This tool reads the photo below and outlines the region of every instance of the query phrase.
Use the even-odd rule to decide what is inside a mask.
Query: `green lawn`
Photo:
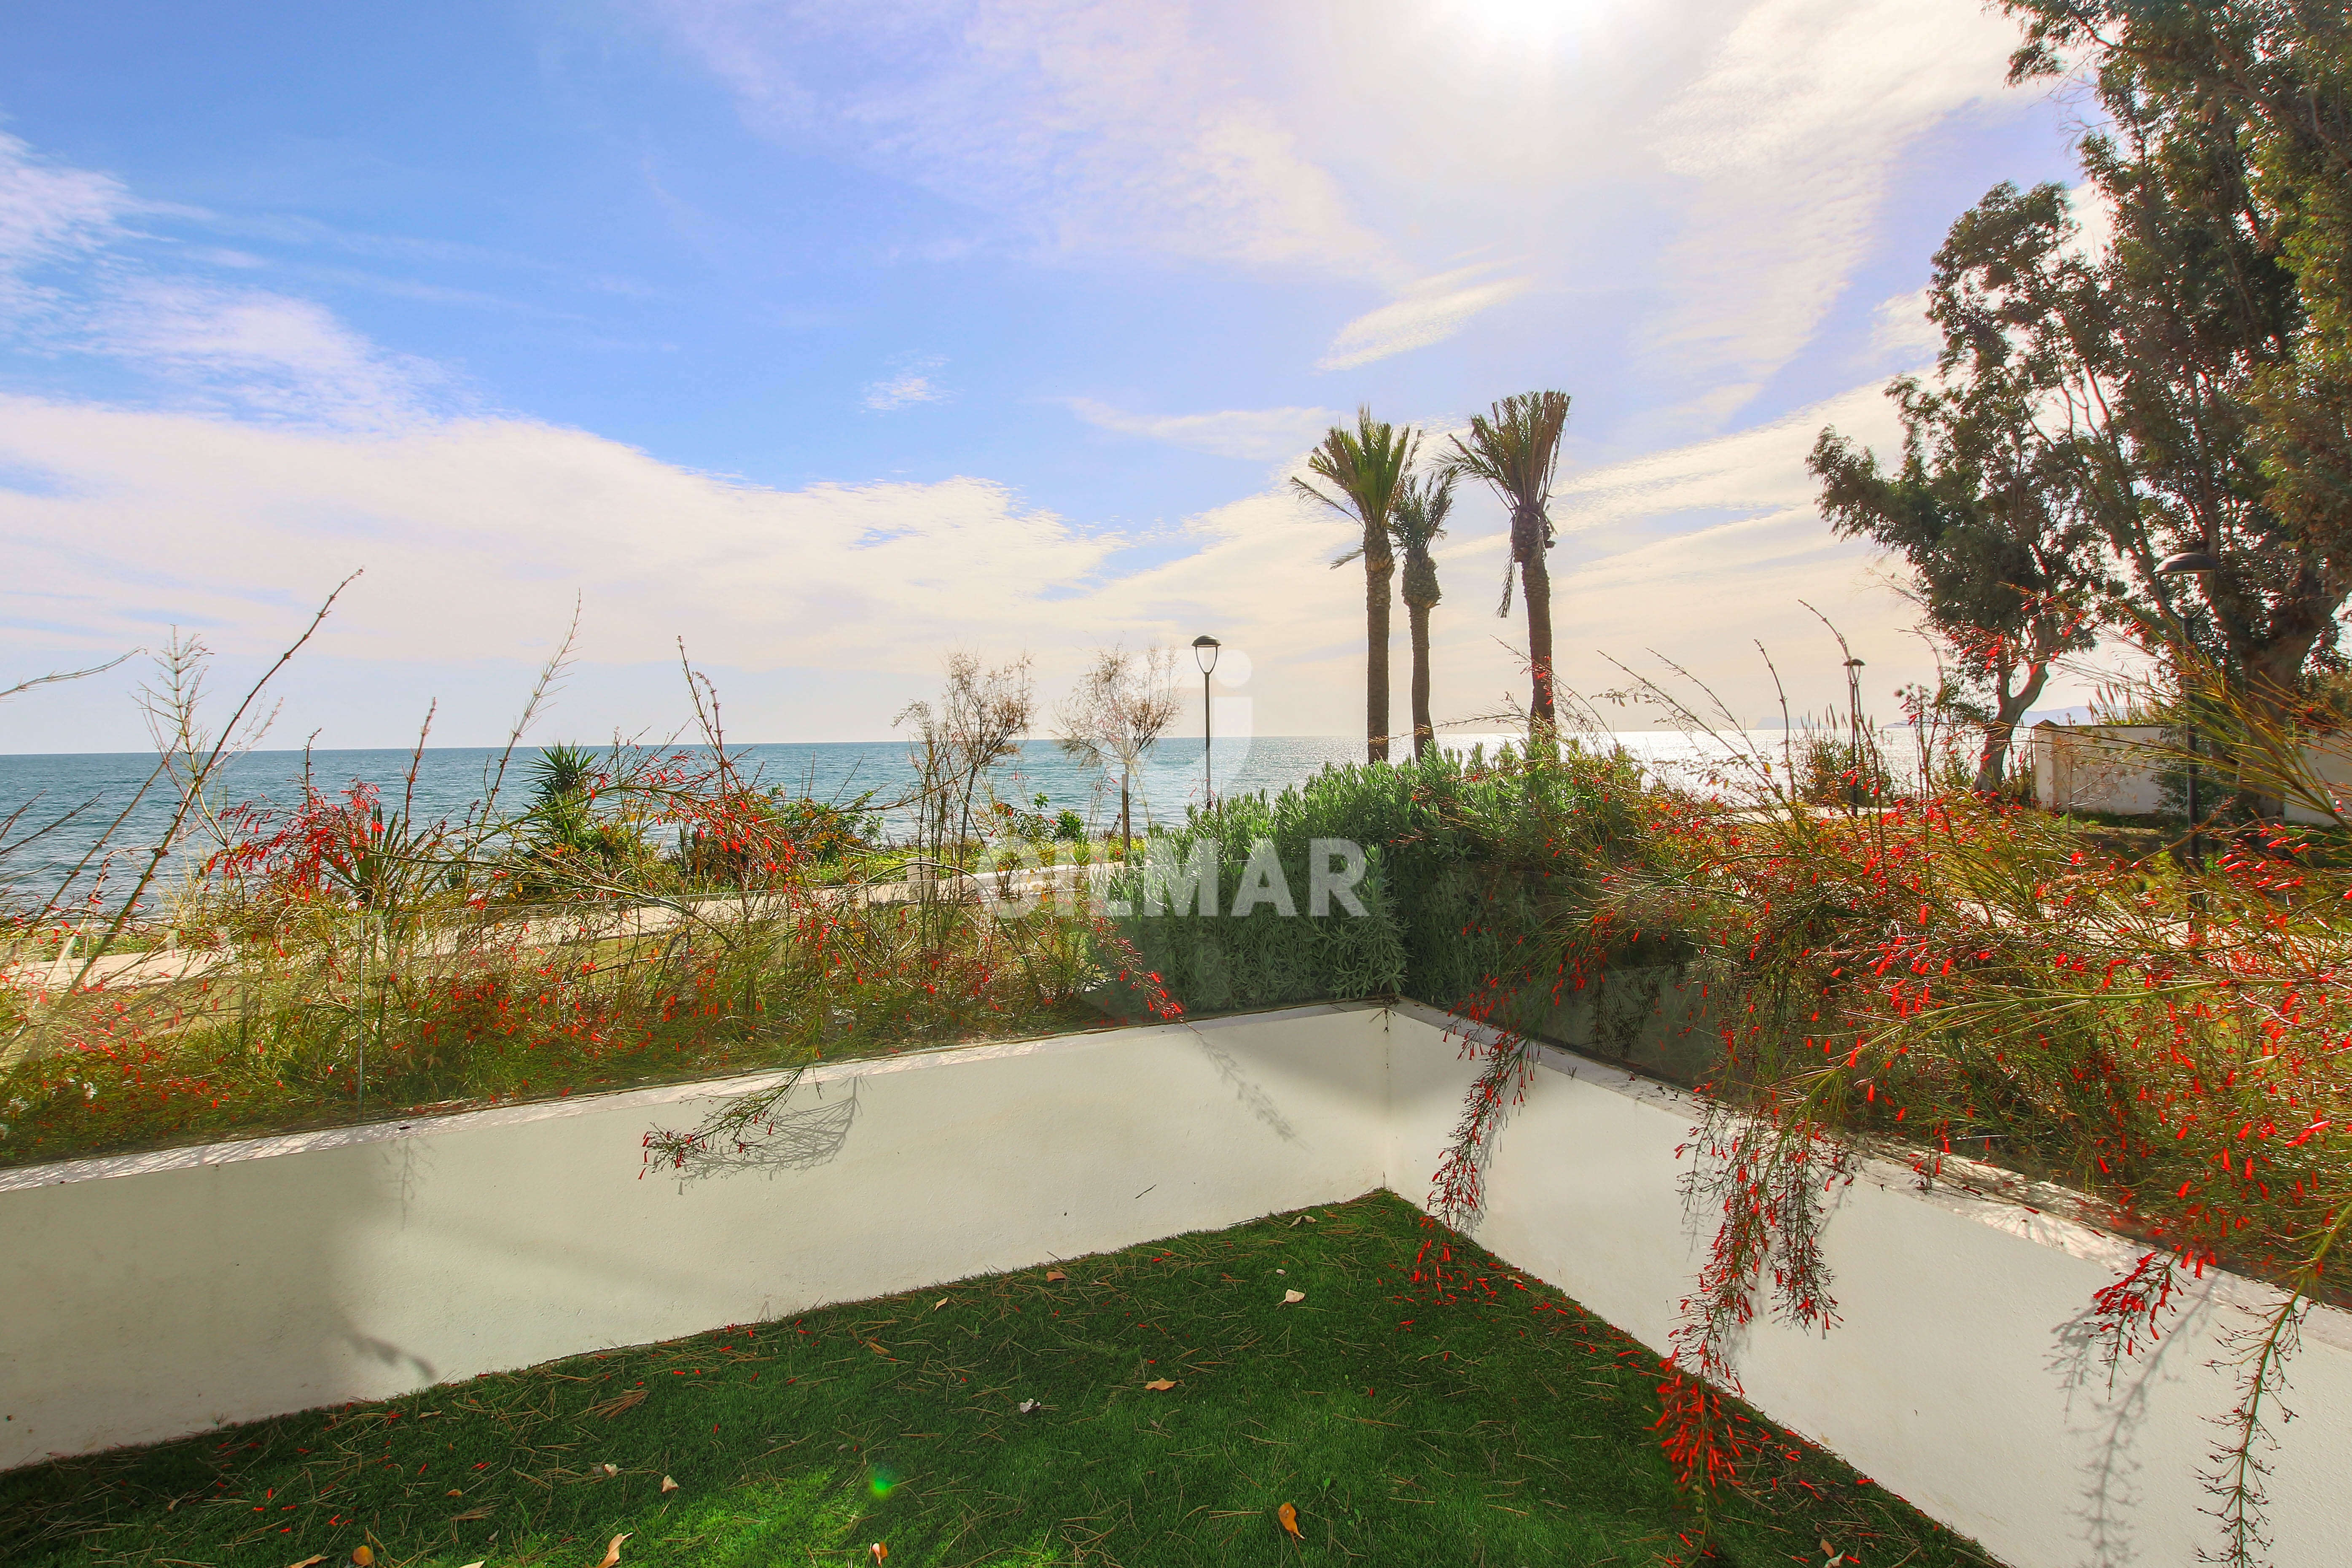
[[[1654,1357],[1551,1290],[1528,1286],[1389,1194],[1066,1263],[1060,1281],[1040,1268],[438,1388],[399,1401],[299,1415],[178,1443],[0,1475],[0,1559],[18,1567],[121,1563],[283,1568],[321,1552],[331,1568],[367,1543],[379,1564],[594,1565],[619,1532],[623,1565],[856,1564],[885,1542],[891,1568],[1034,1563],[1491,1565],[1684,1563],[1695,1517],[1675,1493],[1655,1440]],[[1824,1542],[1868,1568],[1934,1568],[1990,1560],[1819,1451],[1778,1436],[1719,1509],[1710,1563],[1822,1564]],[[1409,1281],[1417,1255],[1431,1241],[1453,1241],[1465,1284],[1444,1300]],[[1302,1540],[1277,1526],[1283,1503],[1295,1507]]]

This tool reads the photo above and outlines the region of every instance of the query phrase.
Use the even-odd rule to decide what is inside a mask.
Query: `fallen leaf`
[[[1294,1289],[1286,1290],[1284,1297],[1283,1304],[1286,1305],[1297,1303],[1305,1300],[1305,1292]]]
[[[1294,1537],[1303,1541],[1303,1534],[1297,1523],[1297,1511],[1292,1504],[1286,1502],[1277,1507],[1276,1517],[1280,1527]]]
[[[875,1563],[879,1564],[887,1559],[888,1552],[887,1545],[880,1542],[871,1544],[868,1553]]]
[[[1289,1228],[1296,1228],[1297,1226],[1304,1222],[1307,1216],[1302,1215],[1294,1218],[1290,1223]]]
[[[1019,1403],[1017,1407],[1020,1413],[1024,1415],[1034,1413],[1042,1408],[1041,1403],[1034,1399],[1024,1399]]]
[[[629,1538],[629,1533],[621,1533],[612,1538],[604,1556],[594,1568],[616,1568],[620,1562],[620,1549],[623,1542]]]
[[[670,1476],[665,1475],[662,1479],[660,1489],[664,1494],[678,1489],[680,1486]]]
[[[462,1568],[486,1568],[486,1561],[481,1561],[478,1560],[477,1562],[463,1565]]]
[[[1156,1392],[1164,1392],[1174,1389],[1178,1384],[1175,1381],[1162,1378],[1150,1381],[1143,1384],[1145,1389]]]
[[[1066,1281],[1067,1277],[1065,1272],[1057,1268],[1047,1270],[1045,1277],[1046,1282],[1059,1282]]]
[[[326,1562],[325,1554],[314,1554],[290,1565],[289,1568],[314,1568],[318,1564]]]
[[[601,1468],[608,1477],[616,1476],[618,1472],[617,1466],[609,1462],[602,1464]]]
[[[935,1304],[934,1310],[944,1309],[950,1304],[950,1299],[943,1298]]]
[[[452,1497],[461,1497],[463,1494],[460,1489],[453,1489],[446,1492],[446,1496]]]
[[[369,1568],[374,1560],[374,1555],[371,1548],[364,1543],[354,1548],[351,1555],[351,1561],[358,1568]]]

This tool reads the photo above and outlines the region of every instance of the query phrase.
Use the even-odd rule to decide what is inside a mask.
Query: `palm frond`
[[[1319,486],[1304,476],[1293,476],[1290,483],[1297,493],[1361,524],[1365,542],[1354,554],[1386,553],[1392,511],[1418,449],[1419,432],[1374,419],[1368,405],[1360,408],[1356,427],[1333,426],[1307,459],[1307,468],[1325,483]]]
[[[1541,510],[1548,503],[1571,400],[1564,392],[1546,391],[1512,395],[1493,405],[1489,415],[1473,416],[1468,441],[1454,436],[1439,472],[1454,477],[1475,479],[1489,485],[1513,509],[1528,506]]]
[[[1400,548],[1410,554],[1426,554],[1434,541],[1444,534],[1454,496],[1455,478],[1441,469],[1436,473],[1406,479],[1399,485],[1390,518],[1390,531]]]
[[[1511,512],[1513,543],[1506,565],[1499,615],[1509,613],[1513,589],[1512,572],[1527,552],[1548,549],[1555,537],[1548,505],[1571,401],[1563,391],[1549,390],[1512,395],[1493,405],[1489,415],[1473,416],[1467,439],[1456,435],[1438,470],[1445,479],[1475,479],[1488,485]]]

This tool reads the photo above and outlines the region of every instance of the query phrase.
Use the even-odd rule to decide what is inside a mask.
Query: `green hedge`
[[[1140,908],[1148,875],[1139,867],[1114,879],[1112,894],[1130,903],[1119,927],[1177,1000],[1195,1012],[1403,994],[1449,1008],[1496,991],[1533,994],[1547,1010],[1578,978],[1567,973],[1596,879],[1612,857],[1636,850],[1642,782],[1632,763],[1569,746],[1559,760],[1532,763],[1507,751],[1497,756],[1433,754],[1418,761],[1333,767],[1279,796],[1240,796],[1190,814],[1183,829],[1154,836],[1145,851],[1163,865],[1196,862],[1206,840],[1220,846],[1214,917]],[[1366,872],[1358,889],[1366,914],[1307,913],[1310,849],[1316,839],[1353,841],[1365,848]],[[1249,877],[1252,844],[1270,840],[1299,913],[1287,917],[1262,905],[1239,919],[1229,913]]]

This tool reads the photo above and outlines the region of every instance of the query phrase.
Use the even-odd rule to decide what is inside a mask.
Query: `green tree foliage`
[[[1937,257],[1930,311],[1946,344],[1933,381],[1898,381],[1907,456],[1895,476],[1828,432],[1813,456],[1832,523],[1895,549],[1914,568],[1916,594],[1987,700],[1989,763],[2006,747],[2005,711],[2028,705],[2037,672],[2085,630],[2077,607],[2096,607],[2143,642],[2175,647],[2174,665],[2210,670],[2231,696],[2283,724],[2309,706],[2315,683],[2340,666],[2338,618],[2352,593],[2352,104],[2346,89],[2352,28],[2343,6],[2294,0],[2003,0],[2028,26],[2013,79],[2083,73],[2106,123],[2081,145],[2091,205],[2075,212],[2059,188],[1999,186],[1955,223]],[[2159,565],[2181,554],[2210,559],[2213,569],[2167,576]],[[2279,801],[2242,779],[2241,803],[2268,816]]]
[[[2093,607],[2109,586],[2076,466],[2084,458],[2064,420],[2048,416],[2071,393],[2067,355],[2038,342],[2032,327],[2079,317],[2097,308],[2097,279],[2071,248],[2077,233],[2063,191],[2048,184],[2023,195],[2003,184],[1963,217],[1936,258],[1928,312],[1947,338],[1935,383],[1906,376],[1889,387],[1905,426],[1905,456],[1899,470],[1886,473],[1872,452],[1825,428],[1810,458],[1825,517],[1841,535],[1867,538],[1900,557],[1910,571],[1907,587],[1962,686],[1958,706],[1984,728],[1974,787],[1990,791],[2000,784],[2016,723],[2042,694],[2054,660],[2094,641]],[[2008,320],[2023,319],[2029,331],[2009,331]]]
[[[2029,29],[2011,67],[2014,79],[2062,75],[2081,60],[2113,129],[2084,141],[2084,169],[2114,215],[2114,238],[2095,269],[2095,310],[2064,321],[2074,356],[2104,395],[2081,421],[2104,463],[2085,466],[2085,499],[2134,574],[2128,608],[2154,630],[2170,619],[2245,697],[2284,715],[2297,703],[2313,669],[2334,661],[2338,613],[2352,592],[2352,116],[2347,118],[2347,69],[2352,27],[2341,5],[2293,0],[2004,0]],[[2152,557],[2188,548],[2210,550],[2221,562],[2179,605],[2149,572]]]

